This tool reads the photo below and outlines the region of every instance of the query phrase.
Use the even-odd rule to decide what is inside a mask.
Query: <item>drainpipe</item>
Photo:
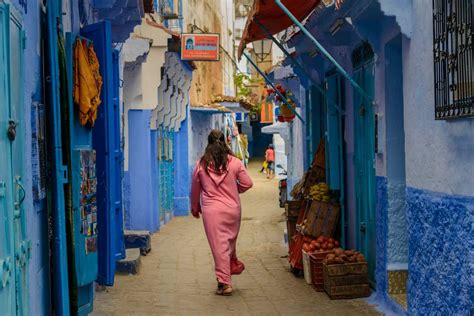
[[[264,79],[274,90],[288,107],[299,119],[304,125],[306,123],[303,119],[296,111],[286,98],[281,92],[277,90],[275,86],[271,81],[265,74],[255,63],[244,51],[243,53],[242,53],[257,71]]]
[[[278,39],[275,38],[264,25],[260,23],[259,19],[254,19],[259,28],[265,32],[268,38],[272,40],[284,53],[291,61],[293,65],[297,66],[314,85],[317,89],[338,111],[342,116],[346,113],[333,99],[328,97],[326,92],[321,88],[319,83],[317,83],[301,64],[288,52]]]
[[[274,0],[275,2],[282,10],[301,30],[313,43],[318,49],[336,68],[351,84],[364,98],[366,98],[369,103],[373,103],[371,96],[361,87],[355,81],[346,71],[331,55],[316,39],[304,26],[283,4],[280,0]]]

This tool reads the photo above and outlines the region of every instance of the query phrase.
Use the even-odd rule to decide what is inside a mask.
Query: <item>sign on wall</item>
[[[220,34],[199,34],[183,33],[181,36],[181,60],[208,61],[219,61],[220,57],[219,51],[220,45]]]

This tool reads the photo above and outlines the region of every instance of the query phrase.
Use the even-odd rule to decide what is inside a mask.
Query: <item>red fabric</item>
[[[294,24],[291,20],[273,0],[255,0],[252,10],[250,11],[239,48],[238,56],[241,57],[243,51],[248,43],[267,38],[266,32],[261,29],[256,21],[265,26],[268,31],[272,34],[276,34],[289,27]],[[282,0],[283,5],[300,21],[306,18],[320,2],[320,0]]]
[[[304,236],[300,234],[297,234],[294,238],[294,242],[291,249],[289,251],[289,262],[292,267],[298,269],[302,270],[303,268],[302,254],[302,250],[304,242],[303,238]]]

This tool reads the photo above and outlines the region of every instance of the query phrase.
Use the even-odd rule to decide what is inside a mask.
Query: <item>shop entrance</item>
[[[28,314],[27,303],[28,292],[26,268],[29,257],[30,247],[29,241],[25,240],[26,232],[26,210],[23,202],[26,196],[26,192],[23,183],[25,162],[24,158],[25,126],[23,103],[23,65],[24,33],[20,19],[12,12],[7,4],[0,3],[0,127],[4,132],[0,134],[0,230],[2,235],[0,239],[0,305],[3,313],[10,315],[20,314],[18,315]]]
[[[355,172],[356,214],[356,223],[358,226],[356,233],[357,248],[364,254],[368,262],[369,274],[369,279],[375,286],[374,269],[375,271],[376,241],[375,222],[376,218],[375,211],[375,195],[376,191],[375,180],[375,146],[376,142],[375,123],[375,116],[373,105],[365,98],[355,91],[354,94],[354,144],[355,148],[354,158]],[[354,79],[373,99],[374,93],[374,53],[369,43],[364,43],[355,50],[352,55],[352,61],[354,69]]]

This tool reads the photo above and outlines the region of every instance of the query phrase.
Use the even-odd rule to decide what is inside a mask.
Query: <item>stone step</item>
[[[125,247],[128,249],[135,248],[139,248],[142,255],[147,255],[151,250],[151,235],[149,231],[125,231],[124,233]]]
[[[141,258],[140,249],[138,248],[134,248],[130,249],[126,249],[126,258],[119,261],[117,261],[116,268],[116,272],[126,274],[138,274],[141,263]]]

